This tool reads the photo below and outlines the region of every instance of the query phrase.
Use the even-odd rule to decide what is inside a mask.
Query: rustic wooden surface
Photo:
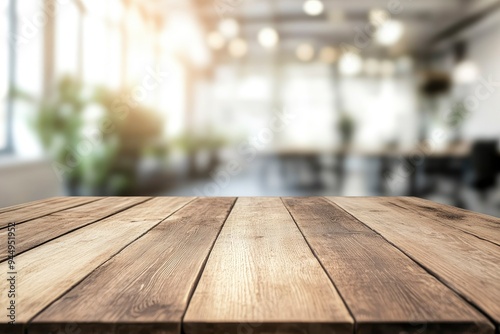
[[[365,225],[338,207],[318,198],[285,198],[284,202],[317,256],[336,285],[351,311],[361,332],[407,332],[425,328],[426,332],[456,333],[454,319],[461,319],[461,326],[474,328],[475,324],[483,322],[487,328],[487,322],[481,313],[471,308],[468,304],[421,267]]]
[[[235,198],[198,199],[190,206],[184,207],[158,225],[138,241],[132,244],[95,271],[84,281],[64,296],[59,299],[32,322],[32,331],[41,333],[56,332],[67,322],[82,324],[94,323],[93,329],[100,333],[111,331],[114,324],[137,322],[136,328],[145,332],[153,332],[160,323],[164,331],[170,333],[179,333],[181,320],[189,298],[201,269],[218,234],[234,202]]]
[[[84,197],[65,197],[63,198],[58,198],[35,202],[31,205],[27,206],[16,206],[11,210],[8,208],[1,212],[0,213],[0,228],[6,227],[9,223],[16,222],[16,224],[20,224],[31,219],[45,216],[52,213],[75,207],[98,200],[98,198]]]
[[[500,325],[500,246],[464,232],[458,228],[441,222],[438,217],[432,218],[401,206],[390,199],[380,198],[335,198],[331,200],[378,233],[388,241],[426,269],[448,286],[491,317],[496,323]],[[500,233],[500,226],[494,233]],[[419,203],[414,199],[412,203]]]
[[[81,227],[88,225],[136,205],[147,200],[149,198],[118,198],[111,197],[92,202],[87,205],[74,207],[66,210],[55,212],[46,216],[31,220],[21,224],[17,225],[16,230],[17,241],[16,246],[16,252],[18,254],[56,238]],[[5,260],[7,257],[7,243],[0,243],[0,260]],[[0,231],[0,240],[6,239],[8,232],[6,228]]]
[[[259,330],[262,323],[271,324],[279,331],[294,330],[298,332],[306,330],[313,324],[323,324],[322,331],[330,333],[352,333],[353,321],[339,295],[311,251],[279,198],[239,198],[228,219],[212,251],[206,267],[198,284],[184,319],[186,333],[220,333],[226,332],[237,333],[239,324],[246,324]]]
[[[430,201],[418,198],[406,199],[405,198],[394,199],[394,203],[399,204],[407,209],[410,209],[437,221],[460,229],[465,232],[472,234],[487,241],[500,245],[500,233],[498,233],[498,227],[500,224],[500,219],[498,218],[472,212],[454,207],[437,204]]]
[[[205,198],[161,197],[93,198],[56,198],[0,209],[0,263],[5,278],[9,271],[7,257],[7,225],[16,222],[16,325],[8,324],[5,314],[0,321],[0,333],[73,333],[86,334],[109,333],[193,333],[492,333],[500,329],[500,219],[414,198],[341,198]],[[5,310],[11,301],[7,295],[9,283],[4,278],[0,282],[0,306]]]

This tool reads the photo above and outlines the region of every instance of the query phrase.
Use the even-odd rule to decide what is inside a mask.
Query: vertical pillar
[[[9,61],[8,78],[9,92],[15,87],[15,83],[17,60],[16,58],[17,54],[17,38],[16,40],[17,32],[17,17],[16,0],[9,0],[9,28],[9,32],[8,36],[10,36],[8,57]],[[12,97],[8,96],[6,110],[7,114],[6,135],[6,151],[13,152],[14,148],[13,139],[13,112],[14,106]]]
[[[52,95],[54,87],[54,77],[55,71],[54,67],[55,61],[55,24],[56,4],[55,0],[43,0],[44,10],[47,14],[47,22],[44,28],[43,59],[43,96],[46,98]]]

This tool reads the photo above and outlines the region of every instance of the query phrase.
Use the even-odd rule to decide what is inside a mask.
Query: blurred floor
[[[260,159],[249,166],[240,173],[229,179],[219,180],[210,177],[189,181],[182,181],[179,186],[174,187],[160,194],[167,196],[397,196],[406,195],[405,190],[409,185],[409,179],[399,184],[397,188],[392,188],[383,193],[378,192],[373,175],[377,174],[380,166],[363,158],[352,157],[346,160],[346,171],[342,183],[336,176],[331,164],[326,161],[322,166],[318,183],[312,179],[313,175],[307,170],[307,166],[301,166],[295,170],[295,182],[291,183],[281,172],[280,163],[275,159]],[[461,206],[466,209],[500,217],[500,188],[496,188],[491,191],[490,199],[486,202],[482,201],[474,190],[464,187],[459,191],[463,202]],[[456,206],[453,198],[447,194],[454,189],[454,184],[445,180],[436,180],[435,191],[420,197],[441,203]]]

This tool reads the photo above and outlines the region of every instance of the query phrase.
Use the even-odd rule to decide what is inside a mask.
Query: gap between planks
[[[235,202],[233,202],[229,212],[210,248],[208,255],[205,259],[202,268],[198,273],[193,287],[190,293],[188,303],[182,317],[183,320],[188,309],[199,282],[201,279],[211,254],[229,216],[234,208]],[[72,290],[88,277],[113,258],[134,243],[143,237],[167,218],[167,217],[161,221],[125,246],[100,265],[92,270],[89,274],[55,299],[46,307],[36,315],[39,315],[44,310],[54,303],[67,293]],[[346,302],[335,283],[330,276],[309,242],[307,238],[299,227],[297,222],[284,203],[282,198],[279,198],[286,209],[305,242],[316,259],[331,282],[333,286],[337,291],[342,299],[346,308],[352,316],[352,312]],[[364,225],[375,233],[380,236],[386,241],[411,259],[417,264],[433,276],[439,278],[439,276],[430,271],[424,266],[393,243],[386,238],[380,233],[359,219],[344,208],[335,203],[331,203],[334,205],[357,221]],[[194,199],[175,211],[176,212],[183,208],[194,201]],[[80,204],[76,206],[83,206],[92,202]],[[62,211],[70,209],[70,208],[60,210]],[[175,213],[171,213],[170,216],[174,214]],[[467,231],[460,231],[465,233]],[[182,327],[184,323],[182,320]],[[447,285],[444,281],[443,284]]]
[[[334,331],[340,333],[352,333],[353,320],[334,286],[307,244],[280,198],[243,198],[239,197],[233,208],[213,248],[186,312],[183,323],[184,332],[190,334],[236,332],[249,328],[254,333],[269,333],[280,331],[287,333],[330,333]]]
[[[181,333],[185,333],[184,328],[184,319],[188,308],[203,273],[205,269],[206,265],[215,245],[215,244],[219,237],[224,227],[226,222],[232,211],[239,197],[236,197],[230,207],[229,211],[222,224],[218,232],[211,245],[207,255],[202,265],[201,269],[198,273],[193,286],[189,294],[188,300],[184,311],[181,318]]]
[[[447,205],[436,203],[425,199],[414,197],[388,198],[396,206],[398,201],[406,206],[404,208],[433,219],[440,218],[439,222],[459,230],[487,242],[500,246],[500,233],[497,232],[500,228],[500,219],[495,217],[473,212]],[[416,206],[421,210],[417,210]]]
[[[151,197],[107,197],[92,202],[88,202],[78,206],[51,213],[51,214],[30,220],[16,226],[16,257],[30,250],[43,245],[51,241],[90,225],[113,216],[140,204],[145,203],[153,198]],[[77,217],[68,221],[69,217],[62,217],[70,226],[65,231],[60,227],[54,234],[50,224],[55,222],[50,221],[61,219],[57,216],[78,213],[82,210],[91,210],[96,205],[98,206],[105,205],[107,201],[116,201],[115,200],[124,201],[116,209],[112,209],[102,214],[98,211],[87,220],[87,217]],[[0,254],[7,254],[7,244],[0,244]],[[7,229],[0,229],[0,238],[6,238],[8,233]],[[0,255],[0,263],[8,259],[7,255]],[[40,228],[40,224],[45,225],[40,234],[35,230]]]
[[[71,268],[72,272],[62,271],[66,276],[56,276],[56,280],[48,282],[38,276],[40,270],[36,273],[24,274],[20,276],[24,282],[30,292],[22,296],[30,302],[25,307],[23,314],[18,315],[17,324],[13,326],[0,322],[0,331],[5,330],[21,333],[26,329],[26,324],[48,306],[74,287],[98,267],[112,258],[132,243],[152,229],[181,208],[194,200],[194,198],[174,198],[174,202],[168,206],[164,212],[156,214],[157,218],[152,218],[134,217],[142,212],[146,213],[151,210],[151,205],[144,207],[144,203],[116,215],[119,219],[136,219],[127,224],[132,224],[129,230],[122,229],[119,235],[113,235],[111,240],[115,239],[120,235],[129,231],[133,232],[129,239],[115,245],[108,243],[100,236],[100,244],[104,243],[106,247],[102,252],[88,253],[89,259],[80,261],[83,255],[75,260],[78,266]],[[21,265],[28,259],[28,264],[24,263],[24,267],[33,265],[46,272],[42,276],[51,275],[54,270],[61,271],[62,267],[66,265],[68,261],[57,263],[63,261],[67,250],[74,246],[65,244],[63,239],[74,241],[75,233],[81,233],[88,238],[99,232],[100,226],[113,226],[112,222],[109,217],[97,224],[93,224],[72,234],[67,235],[46,244],[44,246],[22,254]],[[43,254],[48,249],[56,251],[59,258],[52,259],[51,264],[44,265],[35,260],[39,253]],[[156,207],[162,203],[162,199],[156,199]],[[6,295],[1,295],[0,299],[5,303]],[[90,260],[100,262],[94,266]],[[23,300],[19,297],[17,303],[22,304]],[[4,288],[5,282],[1,282],[0,287]],[[21,274],[23,268],[16,268]],[[84,266],[91,265],[87,270]],[[21,283],[17,288],[21,290]],[[2,262],[3,267],[7,262]]]
[[[189,203],[154,227],[144,235],[94,271],[70,291],[47,308],[32,321],[29,327],[30,333],[44,333],[51,331],[65,320],[75,324],[85,333],[116,331],[130,333],[142,332],[169,333],[178,333],[181,327],[182,317],[187,306],[187,302],[194,289],[197,278],[213,244],[235,201],[235,198],[223,198],[213,199],[199,198]],[[144,258],[138,266],[122,266],[137,257]],[[104,297],[96,301],[91,297],[103,290],[107,292]],[[169,282],[168,289],[164,288],[164,282]],[[121,278],[111,280],[116,274]],[[92,310],[86,311],[91,304]]]
[[[416,263],[361,222],[323,198],[309,197],[307,198],[285,198],[284,203],[316,256],[338,290],[356,322],[356,333],[391,332],[404,332],[413,333],[425,325],[426,333],[468,333],[472,331],[481,331],[481,333],[492,333],[492,326],[485,317],[432,275],[430,275]]]
[[[103,198],[93,197],[60,197],[47,200],[52,206],[56,205],[56,209],[45,209],[39,208],[44,206],[46,201],[35,202],[34,206],[38,209],[39,213],[27,213],[16,219],[21,211],[31,209],[31,207],[22,206],[13,210],[9,210],[0,214],[0,229],[6,229],[10,223],[15,223],[19,225],[32,220],[47,216],[54,213],[77,207],[94,202],[99,201]]]
[[[290,211],[287,205],[285,205],[283,197],[280,197],[280,199],[292,220],[293,220],[297,228],[301,234],[304,240],[308,246],[310,250],[320,265],[334,287],[341,299],[350,315],[355,322],[357,320],[356,319],[351,309],[347,303],[344,297],[340,292],[336,284],[331,276],[320,259],[301,229],[292,213]],[[356,326],[356,323],[354,323],[354,326]],[[355,332],[355,327],[354,330]]]
[[[432,252],[427,255],[426,246],[412,251],[408,244],[402,241],[396,242],[397,234],[392,230],[384,229],[383,224],[377,227],[377,219],[374,219],[370,224],[367,215],[366,208],[376,201],[387,201],[387,198],[381,197],[325,197],[332,205],[337,207],[345,212],[356,220],[362,223],[419,265],[422,268],[441,282],[453,291],[475,309],[482,314],[495,325],[497,332],[500,332],[500,324],[498,318],[498,314],[499,306],[495,306],[494,298],[489,294],[484,294],[479,297],[468,288],[460,279],[461,275],[468,276],[473,280],[472,286],[479,283],[484,284],[481,279],[475,276],[470,277],[470,272],[459,269],[459,272],[455,272],[453,277],[443,269],[436,263],[432,266]],[[468,239],[476,245],[489,250],[498,253],[498,246],[494,243],[488,242],[471,234],[427,216],[420,216],[418,217],[422,222],[424,227],[431,229],[435,228],[432,224],[425,225],[426,220],[431,220],[436,226],[440,226],[452,234],[464,234],[464,239]],[[378,207],[373,207],[374,213],[383,217],[384,212],[377,210],[383,208],[391,212],[390,220],[394,220],[397,217],[404,220],[408,219],[408,216],[403,216],[396,211],[394,207],[390,208],[378,203]],[[429,259],[430,264],[418,257],[418,253],[422,250],[426,254],[425,258]],[[498,294],[500,292],[493,287],[492,293]],[[410,211],[409,216],[417,215],[418,213]],[[355,208],[355,206],[362,205],[361,201],[365,202],[363,207]],[[450,237],[448,236],[446,242],[450,242]],[[408,210],[407,208],[399,207],[399,209]],[[477,259],[482,261],[480,255]],[[494,284],[490,279],[489,284]],[[373,201],[367,204],[366,201]],[[415,225],[409,225],[413,228]],[[452,242],[451,246],[455,246]]]

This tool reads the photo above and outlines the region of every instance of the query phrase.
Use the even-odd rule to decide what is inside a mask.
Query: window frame
[[[15,37],[17,32],[16,0],[10,0],[7,6],[8,16],[7,18],[8,22],[8,29],[7,33],[8,37],[8,51],[7,60],[9,65],[7,70],[8,80],[7,96],[4,102],[6,109],[6,146],[0,149],[0,155],[11,154],[14,152],[13,141],[13,107],[14,102],[11,93],[14,86],[16,74],[16,41]]]

